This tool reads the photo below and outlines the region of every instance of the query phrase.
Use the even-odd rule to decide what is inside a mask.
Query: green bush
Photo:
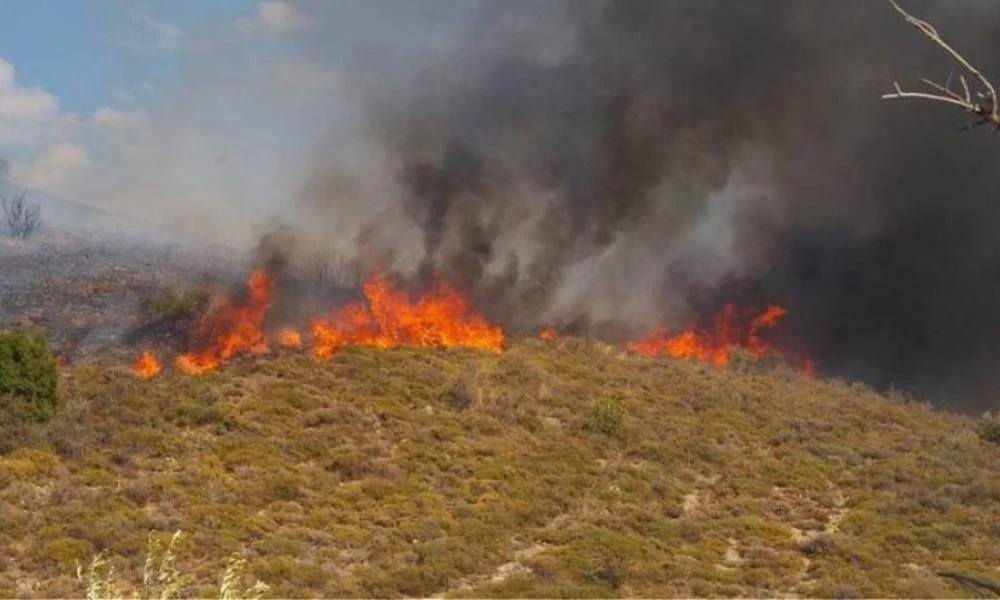
[[[625,408],[620,404],[615,401],[604,400],[597,403],[594,407],[588,427],[591,431],[597,431],[609,436],[614,436],[619,433],[623,424],[625,416]]]
[[[156,296],[143,300],[139,305],[140,320],[144,323],[148,323],[160,321],[175,321],[195,314],[202,310],[208,301],[208,294],[201,290],[179,290],[175,288],[169,288]]]
[[[980,437],[984,440],[995,443],[1000,444],[1000,412],[993,414],[986,412],[983,416],[980,425]]]
[[[22,416],[37,421],[45,421],[53,416],[58,407],[58,372],[55,359],[44,335],[17,330],[0,331],[0,409],[4,414],[4,420]]]

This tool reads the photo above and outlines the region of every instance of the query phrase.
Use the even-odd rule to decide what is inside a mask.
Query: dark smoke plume
[[[596,326],[613,321],[638,332],[662,322],[679,326],[711,314],[725,302],[782,304],[790,310],[784,329],[807,345],[825,373],[911,389],[948,406],[976,409],[992,406],[1000,347],[1000,256],[996,248],[1000,211],[1000,138],[955,131],[962,122],[949,108],[879,100],[894,78],[946,75],[949,61],[882,2],[810,0],[623,0],[615,2],[493,2],[484,4],[457,49],[422,65],[404,64],[371,84],[365,97],[365,142],[376,158],[348,163],[322,155],[302,198],[304,221],[324,224],[325,235],[353,240],[362,226],[370,228],[369,242],[398,268],[442,271],[472,292],[483,310],[515,330],[547,324]],[[929,19],[987,73],[999,74],[1000,10],[990,2],[907,3],[912,12]]]

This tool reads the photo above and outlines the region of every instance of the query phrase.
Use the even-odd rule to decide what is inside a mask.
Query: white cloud
[[[61,114],[55,97],[44,89],[37,87],[27,87],[17,83],[15,67],[9,62],[0,57],[0,146],[11,144],[33,144],[48,143],[54,139],[71,133],[79,122],[75,114],[69,113]]]
[[[54,97],[43,89],[22,87],[15,82],[15,70],[12,64],[0,57],[0,122],[39,122],[53,117],[59,108]]]
[[[117,110],[109,106],[105,106],[96,111],[91,121],[94,126],[118,129],[123,129],[132,128],[141,125],[146,121],[147,117],[144,111],[138,110],[129,111],[125,110]]]
[[[279,0],[259,1],[257,13],[252,17],[243,17],[237,20],[235,24],[236,28],[246,33],[276,33],[308,28],[312,25],[311,19],[302,13],[294,6],[287,2]]]
[[[60,188],[71,172],[87,167],[91,165],[91,159],[86,149],[79,145],[71,142],[62,142],[47,147],[32,161],[28,163],[15,163],[11,169],[11,179],[21,186],[50,192],[59,193],[65,191]]]
[[[79,118],[73,113],[61,113],[55,96],[42,88],[24,86],[18,83],[14,66],[0,57],[0,154],[12,158],[10,169],[10,179],[24,186],[56,191],[70,173],[91,165],[91,159],[85,148],[69,141],[75,136],[79,127]]]

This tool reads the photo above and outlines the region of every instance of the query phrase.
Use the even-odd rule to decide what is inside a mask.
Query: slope
[[[96,363],[75,366],[64,374],[66,408],[47,426],[3,426],[0,465],[0,596],[79,596],[75,565],[105,548],[125,576],[138,581],[148,531],[191,533],[180,562],[197,580],[188,593],[212,596],[225,554],[244,547],[251,572],[272,586],[271,597],[362,596],[542,596],[546,597],[683,596],[975,596],[979,591],[935,573],[947,570],[1000,580],[1000,447],[979,439],[972,420],[844,382],[810,380],[782,366],[740,359],[725,369],[681,361],[636,357],[599,343],[563,338],[513,341],[504,353],[452,350],[349,348],[323,363],[295,352],[238,363],[200,378],[170,374],[138,381],[122,366]]]

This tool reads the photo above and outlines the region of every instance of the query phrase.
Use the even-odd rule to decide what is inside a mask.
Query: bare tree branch
[[[28,192],[24,191],[11,197],[0,197],[0,226],[11,238],[26,239],[37,231],[41,224],[40,207],[32,204],[25,200]]]
[[[978,116],[982,119],[966,128],[989,124],[1000,131],[1000,107],[998,107],[996,90],[993,84],[961,54],[945,41],[931,24],[908,13],[894,0],[888,0],[895,10],[900,13],[907,22],[916,28],[934,43],[944,50],[966,71],[976,77],[983,89],[975,92],[975,100],[964,75],[959,75],[962,92],[955,91],[951,87],[954,69],[944,86],[922,77],[922,82],[942,94],[924,92],[904,91],[896,81],[892,82],[896,92],[882,95],[883,99],[909,98],[927,100],[952,104],[960,107],[964,110]]]

